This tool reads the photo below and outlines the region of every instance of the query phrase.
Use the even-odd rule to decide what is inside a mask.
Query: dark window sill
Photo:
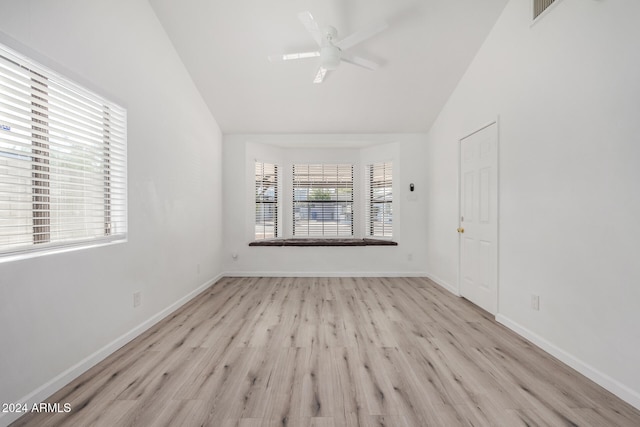
[[[399,243],[390,240],[372,239],[367,238],[363,239],[356,239],[352,238],[342,239],[337,239],[333,238],[329,239],[298,238],[294,239],[273,239],[254,241],[249,243],[249,246],[296,246],[309,247],[332,246],[397,246]]]

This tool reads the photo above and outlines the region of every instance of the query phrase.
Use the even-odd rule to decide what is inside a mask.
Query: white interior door
[[[497,314],[497,298],[498,210],[498,143],[497,124],[493,123],[460,140],[460,214],[458,231],[460,242],[459,248],[460,264],[460,293],[464,297],[492,314]]]

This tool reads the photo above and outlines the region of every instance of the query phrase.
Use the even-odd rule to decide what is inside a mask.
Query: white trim
[[[394,164],[393,158],[385,160],[379,160],[367,161],[360,165],[362,170],[361,176],[363,186],[362,197],[362,209],[364,216],[360,229],[360,233],[365,238],[387,240],[391,240],[398,235],[397,230],[394,236],[393,221],[393,217],[391,217],[391,236],[378,236],[370,234],[371,208],[371,179],[372,171],[371,169],[377,165],[382,165],[382,168],[386,170],[388,164],[391,169],[391,208],[393,211],[393,194],[399,194],[399,191],[394,191],[394,182],[398,180],[395,179],[394,172],[397,168]]]
[[[111,342],[97,351],[77,363],[20,399],[16,399],[15,403],[27,404],[29,408],[35,403],[42,402],[54,393],[105,359],[117,350],[131,341],[156,324],[161,320],[182,306],[225,276],[221,273],[215,277],[205,282],[197,288],[159,312],[140,324]],[[3,427],[7,426],[25,413],[0,413],[0,426]]]
[[[451,293],[456,296],[460,297],[459,289],[438,277],[431,274],[426,274],[425,277],[426,277],[438,285]]]
[[[329,272],[325,271],[319,272],[303,272],[281,271],[227,271],[222,275],[226,277],[427,277],[426,272],[419,271],[407,272],[375,272],[369,271],[347,272]]]
[[[251,212],[253,212],[252,219],[253,219],[252,226],[254,241],[265,240],[271,238],[263,238],[259,239],[256,237],[257,219],[256,214],[258,206],[258,202],[256,199],[256,165],[261,164],[264,177],[264,171],[265,165],[271,165],[274,169],[276,178],[275,187],[275,194],[276,200],[275,204],[276,208],[276,219],[274,229],[274,234],[276,239],[282,238],[282,210],[281,195],[282,181],[281,177],[282,167],[276,162],[265,161],[255,158],[252,167],[252,188],[251,192],[252,196],[252,207]]]
[[[461,209],[461,199],[462,195],[461,190],[461,177],[462,163],[461,142],[464,136],[456,141],[457,149],[457,160],[456,189],[457,205],[458,205],[456,222],[459,229],[461,226],[461,218],[462,214]],[[456,278],[455,289],[457,290],[456,295],[461,296],[460,288],[461,280],[461,241],[460,234],[456,229],[457,234],[456,239],[457,239],[456,270]]]
[[[636,408],[640,409],[640,393],[595,368],[530,330],[501,314],[497,314],[495,320],[528,340],[543,350],[601,386]]]
[[[8,260],[28,259],[31,253],[42,252],[34,256],[40,256],[75,247],[84,247],[127,238],[127,112],[125,108],[31,58],[0,43],[0,75],[9,92],[0,96],[0,104],[10,112],[15,103],[30,103],[36,107],[21,113],[3,114],[3,129],[13,146],[7,146],[4,156],[10,159],[8,173],[2,175],[2,180],[14,170],[18,179],[8,181],[8,195],[17,194],[15,210],[22,210],[21,214],[0,226],[3,235],[8,232],[8,239],[0,245],[0,253]],[[99,163],[83,170],[81,183],[74,182],[78,174],[72,172],[90,159],[97,159]],[[33,152],[33,120],[38,122],[35,137],[44,138],[37,151]],[[84,193],[73,197],[80,199],[78,203],[58,199],[68,191]],[[22,172],[34,168],[41,171],[35,180]],[[56,160],[55,152],[65,152],[70,156]],[[67,185],[84,184],[82,189],[70,189]],[[38,166],[48,163],[51,158],[51,168]],[[82,212],[78,211],[76,204],[84,205]],[[28,196],[38,194],[51,197]],[[22,154],[32,152],[31,157]]]
[[[501,128],[500,115],[497,115],[495,122],[496,126],[496,198],[497,196],[496,205],[496,268],[495,272],[496,276],[495,278],[496,282],[496,315],[500,314],[500,258],[501,260],[500,244],[501,238],[500,234],[501,226],[500,228],[501,208],[501,154]]]
[[[114,244],[127,243],[128,239],[125,234],[123,237],[116,239],[98,239],[80,244],[61,246],[55,246],[44,249],[29,249],[24,251],[0,255],[0,264],[8,262],[18,261],[33,258],[70,252],[107,246],[113,245]]]

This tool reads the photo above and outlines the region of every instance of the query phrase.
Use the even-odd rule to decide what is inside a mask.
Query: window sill
[[[339,238],[316,238],[296,238],[294,239],[273,239],[254,241],[249,243],[249,246],[279,246],[296,246],[309,247],[332,246],[397,246],[399,243],[390,240],[374,239],[367,238],[363,239],[347,238],[343,239]]]
[[[0,255],[0,264],[7,262],[18,261],[45,256],[65,253],[107,246],[122,243],[126,243],[128,240],[126,235],[120,235],[110,239],[104,238],[75,243],[63,246],[54,246],[47,248],[31,248],[24,251]]]

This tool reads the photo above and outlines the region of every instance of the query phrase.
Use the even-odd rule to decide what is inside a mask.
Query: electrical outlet
[[[141,305],[141,293],[139,290],[138,292],[134,292],[133,297],[133,307],[135,308]]]
[[[413,259],[413,254],[411,253],[410,252],[407,256],[407,260],[410,261],[414,260]]]
[[[539,296],[537,295],[531,295],[531,308],[536,311],[539,311]]]

